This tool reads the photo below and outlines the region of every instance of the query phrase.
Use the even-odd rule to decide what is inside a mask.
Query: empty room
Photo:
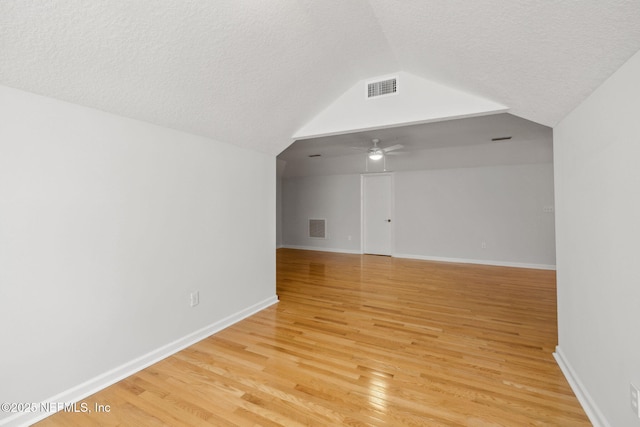
[[[406,1],[114,1],[0,1],[0,324],[3,328],[0,355],[0,426],[262,425],[267,426],[640,426],[640,247],[640,119],[640,3],[634,0],[577,2],[484,0],[472,2]]]

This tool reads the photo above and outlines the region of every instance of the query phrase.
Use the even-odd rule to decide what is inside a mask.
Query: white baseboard
[[[409,254],[394,254],[391,256],[398,258],[416,259],[421,260],[458,263],[474,264],[509,267],[550,270],[556,270],[556,265],[538,264],[488,260],[468,259],[444,257],[429,256]],[[335,248],[320,247],[289,245],[282,245],[281,248],[295,249],[316,251],[337,253],[356,254],[362,254],[361,250],[355,250]]]
[[[124,364],[45,400],[42,402],[73,404],[131,375],[180,351],[266,308],[278,302],[278,297],[275,295],[268,298],[218,321],[163,346]],[[0,426],[15,427],[28,426],[49,416],[58,411],[48,412],[26,412],[16,413],[0,421]]]
[[[535,269],[552,270],[556,269],[556,265],[537,264],[513,262],[489,260],[468,259],[440,257],[408,254],[395,254],[392,256],[399,258],[403,258],[425,260],[431,261],[459,263],[476,264],[498,266]]]
[[[355,254],[361,254],[361,250],[342,249],[338,248],[316,247],[309,246],[287,245],[282,245],[281,248],[295,249],[306,250],[326,252],[338,253]]]
[[[558,345],[553,355],[560,368],[589,419],[594,426],[595,427],[611,427],[610,425],[578,377],[563,353],[560,347]]]

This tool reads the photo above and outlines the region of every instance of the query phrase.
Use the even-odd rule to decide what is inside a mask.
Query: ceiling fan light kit
[[[369,159],[376,161],[382,159],[388,152],[402,148],[404,147],[399,144],[394,145],[390,147],[384,148],[378,147],[379,139],[376,138],[371,140],[372,144],[372,147],[368,149],[368,155]]]
[[[376,161],[381,159],[383,156],[383,154],[381,150],[377,150],[375,151],[374,151],[369,154],[369,159]]]

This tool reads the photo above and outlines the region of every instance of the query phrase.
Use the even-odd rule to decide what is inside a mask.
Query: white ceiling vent
[[[374,82],[368,83],[367,98],[377,97],[377,96],[393,94],[397,92],[397,78],[390,79]]]
[[[314,238],[322,238],[322,239],[326,238],[326,219],[309,219],[309,237]]]

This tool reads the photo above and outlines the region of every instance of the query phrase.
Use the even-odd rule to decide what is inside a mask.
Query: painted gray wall
[[[554,214],[542,211],[546,207],[553,207],[554,196],[551,140],[431,149],[391,158],[390,165],[395,171],[395,256],[551,268],[555,266]],[[363,155],[320,159],[305,159],[298,162],[288,162],[283,179],[283,245],[337,250],[360,251],[360,173],[333,175],[335,171],[359,171],[364,167]],[[330,238],[321,241],[305,237],[308,217],[328,215]],[[306,171],[299,163],[312,166],[307,169],[308,176],[299,176]],[[351,235],[352,241],[345,240]]]
[[[284,245],[290,247],[317,248],[347,252],[360,252],[360,175],[333,175],[331,176],[314,176],[283,179],[283,195],[282,199],[283,207],[282,221]],[[308,238],[308,222],[310,218],[326,219],[326,239]]]
[[[284,170],[286,166],[286,162],[276,159],[276,247],[278,248],[283,245],[283,240],[282,235],[283,231],[282,214],[282,185],[283,181],[282,177]]]
[[[564,359],[595,411],[602,413],[602,425],[617,426],[640,426],[640,420],[632,414],[629,401],[629,382],[640,385],[640,270],[640,170],[638,163],[640,156],[640,78],[640,53],[639,52],[554,129],[557,221],[559,341],[558,352]]]
[[[0,402],[40,402],[255,304],[275,296],[275,158],[207,139],[0,86],[0,323],[3,327],[0,357]],[[194,308],[189,307],[189,292],[200,291],[200,304]],[[0,421],[11,414],[2,413]]]
[[[408,257],[445,258],[483,262],[553,267],[555,263],[554,215],[543,211],[544,206],[553,206],[553,168],[551,164],[537,164],[451,169],[443,169],[397,173],[395,180],[395,233],[396,239],[395,252],[397,256]],[[481,247],[484,241],[487,248]]]

